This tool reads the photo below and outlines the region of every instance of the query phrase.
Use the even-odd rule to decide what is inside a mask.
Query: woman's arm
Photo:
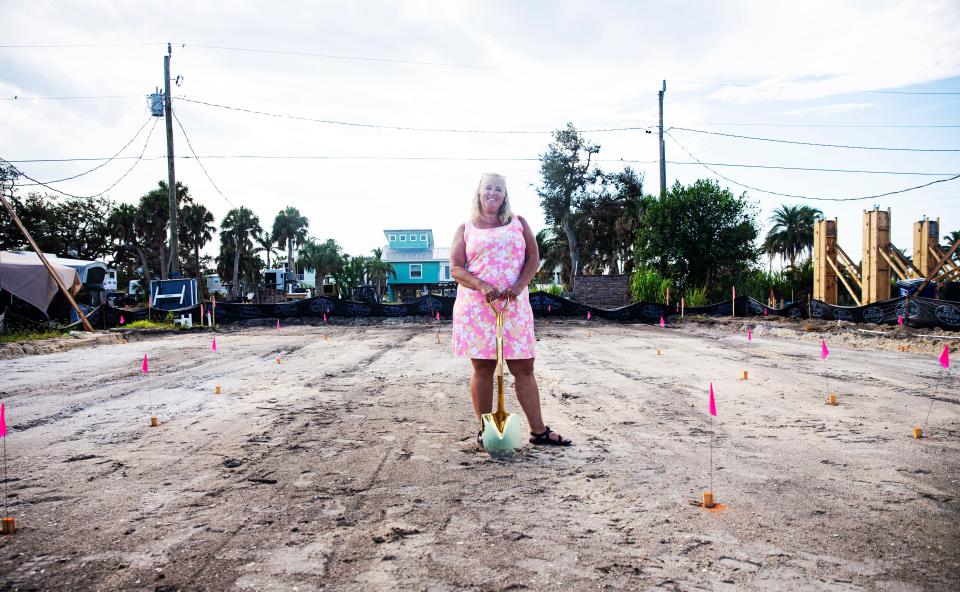
[[[456,280],[459,285],[482,292],[487,301],[492,301],[499,297],[499,292],[494,286],[478,278],[465,269],[466,261],[466,251],[464,237],[463,238],[465,225],[461,224],[456,231],[451,248],[451,276]]]
[[[517,281],[503,293],[509,298],[516,298],[529,284],[539,269],[540,263],[539,251],[534,234],[524,218],[517,216],[523,227],[523,234],[525,242],[525,256],[524,263]]]

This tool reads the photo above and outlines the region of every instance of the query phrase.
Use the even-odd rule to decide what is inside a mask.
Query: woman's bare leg
[[[479,423],[482,415],[493,411],[493,380],[496,367],[496,360],[476,359],[471,359],[473,367],[473,374],[470,387],[473,406]]]
[[[530,431],[534,433],[542,433],[546,428],[543,422],[538,387],[534,374],[534,359],[518,359],[506,361],[511,374],[514,378],[517,398],[527,418]]]

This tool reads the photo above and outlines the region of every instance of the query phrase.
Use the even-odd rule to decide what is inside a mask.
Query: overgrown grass
[[[128,323],[122,326],[123,328],[144,329],[178,329],[179,327],[171,322],[160,322],[149,320],[139,320],[134,322]]]
[[[694,307],[705,306],[707,303],[707,287],[693,287],[686,290],[684,294],[684,305],[687,307]]]
[[[665,302],[666,295],[666,291],[672,284],[671,280],[663,277],[656,271],[652,269],[642,268],[638,268],[634,272],[631,278],[631,295],[634,302]]]
[[[67,332],[52,330],[46,331],[26,331],[0,334],[0,343],[6,343],[41,340],[63,337]]]

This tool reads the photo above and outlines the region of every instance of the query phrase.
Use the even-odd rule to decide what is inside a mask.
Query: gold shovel
[[[509,303],[508,299],[499,310],[493,303],[489,303],[497,316],[496,330],[497,365],[496,369],[498,400],[496,412],[484,414],[481,419],[482,433],[482,442],[485,450],[492,455],[496,456],[513,454],[521,446],[522,435],[519,416],[506,412],[504,403],[503,314]]]

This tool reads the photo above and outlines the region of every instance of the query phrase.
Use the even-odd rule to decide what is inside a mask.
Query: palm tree
[[[944,235],[943,239],[946,243],[946,248],[948,249],[958,240],[960,240],[960,231],[951,231],[949,235]]]
[[[144,288],[148,291],[151,280],[150,268],[141,238],[138,232],[138,223],[139,215],[138,208],[130,204],[119,204],[108,214],[107,223],[108,231],[112,239],[117,241],[118,254],[114,259],[119,259],[119,252],[125,250],[134,250],[139,257],[145,283]]]
[[[289,271],[293,273],[295,278],[296,270],[294,256],[294,245],[303,243],[307,238],[307,234],[309,222],[296,208],[288,206],[277,214],[273,224],[272,233],[274,240],[278,246],[286,246],[287,252],[287,263]]]
[[[763,249],[771,259],[778,254],[782,259],[788,259],[792,268],[796,268],[796,258],[806,250],[812,257],[814,222],[822,218],[822,212],[818,209],[807,206],[796,206],[782,205],[770,216],[770,221],[774,223],[767,235],[764,242]]]
[[[334,272],[333,275],[341,298],[351,298],[353,288],[357,287],[363,283],[366,276],[367,258],[362,256],[351,256],[344,254],[342,260],[339,270]]]
[[[569,265],[568,251],[565,240],[565,236],[555,234],[549,229],[543,229],[536,234],[536,240],[538,247],[541,263],[539,274],[542,280],[547,279],[552,283],[553,277],[553,272],[558,265],[562,266],[561,272],[561,276],[569,278],[568,269],[562,268]]]
[[[271,269],[271,255],[279,253],[276,248],[276,241],[272,233],[268,232],[263,232],[257,240],[257,244],[261,251],[266,254],[266,268]]]
[[[251,237],[256,240],[263,231],[258,217],[250,210],[242,206],[229,211],[221,223],[221,252],[232,247],[234,257],[231,296],[235,298],[238,293],[239,283],[239,272],[241,255],[250,252],[254,246]]]
[[[333,238],[320,244],[316,239],[310,238],[305,241],[301,249],[300,256],[305,269],[313,269],[316,273],[316,288],[319,293],[324,280],[327,276],[340,271],[343,260],[342,249]]]
[[[193,250],[195,266],[195,272],[200,292],[202,295],[202,283],[199,250],[212,239],[216,228],[213,224],[215,219],[212,213],[204,206],[198,203],[191,203],[184,206],[181,210],[179,225],[181,235],[181,241],[185,247]]]
[[[382,296],[384,286],[388,277],[397,278],[395,267],[390,263],[382,260],[383,248],[376,248],[372,250],[373,256],[372,258],[367,259],[367,273],[371,280],[375,283],[377,290],[377,299],[379,303]]]

